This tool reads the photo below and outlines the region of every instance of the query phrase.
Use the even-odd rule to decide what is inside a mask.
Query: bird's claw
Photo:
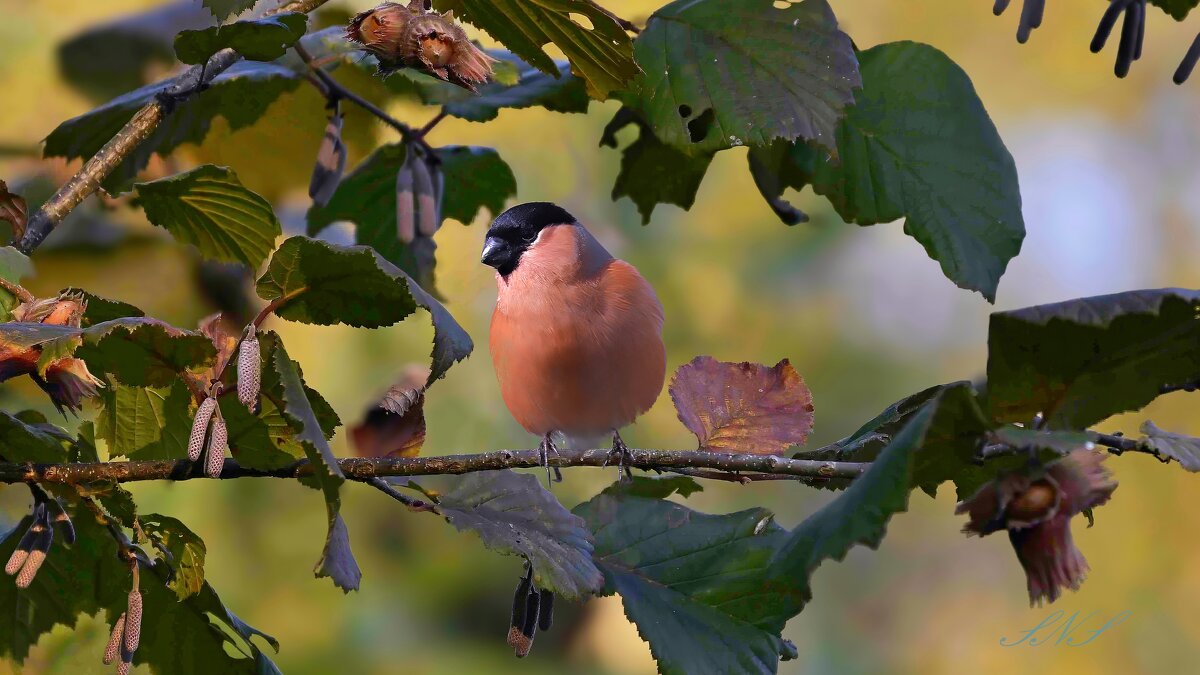
[[[621,480],[632,480],[632,474],[629,466],[632,462],[632,455],[628,447],[621,438],[619,434],[614,431],[612,448],[603,465],[608,466],[611,462],[615,462],[619,470],[619,476]]]
[[[552,482],[562,482],[563,478],[560,469],[556,466],[551,467],[549,460],[549,455],[551,451],[556,456],[560,455],[557,448],[554,444],[550,435],[548,433],[542,440],[538,447],[540,464],[546,467],[547,475],[547,487],[549,488]],[[553,471],[553,478],[550,476]]]

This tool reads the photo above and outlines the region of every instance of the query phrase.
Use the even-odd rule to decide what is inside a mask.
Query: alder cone
[[[217,399],[210,397],[204,399],[199,406],[193,422],[188,444],[188,460],[194,462],[198,460],[204,447],[204,441],[209,425],[217,405]]]
[[[492,74],[492,65],[496,60],[475,46],[468,38],[462,27],[455,22],[452,10],[442,14],[426,10],[422,1],[415,0],[406,6],[396,3],[384,3],[352,18],[347,28],[346,37],[379,59],[382,73],[402,67],[413,67],[473,91],[476,84],[486,83]]]

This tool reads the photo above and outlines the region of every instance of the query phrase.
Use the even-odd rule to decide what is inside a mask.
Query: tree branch
[[[193,66],[183,73],[170,80],[171,84],[161,91],[162,96],[140,109],[120,131],[83,165],[80,170],[38,209],[28,220],[25,233],[14,246],[26,255],[33,251],[66,216],[88,196],[95,192],[103,180],[143,142],[147,139],[170,113],[172,107],[167,101],[183,99],[200,89],[239,60],[241,56],[232,49],[223,49],[208,60],[206,64]],[[329,0],[295,0],[263,13],[267,16],[288,12],[310,12]]]
[[[790,459],[776,456],[716,453],[694,450],[631,450],[632,458],[626,465],[646,470],[706,469],[729,473],[744,472],[813,478],[856,478],[871,465],[866,463]],[[129,482],[153,480],[189,480],[207,478],[200,464],[181,459],[138,461],[62,464],[0,464],[0,483],[30,482],[72,484],[100,481]],[[339,460],[340,468],[348,479],[370,483],[372,479],[387,476],[405,476],[459,474],[490,470],[540,467],[539,454],[536,450],[498,450],[478,454],[407,458],[347,458]],[[306,459],[279,469],[261,470],[242,466],[232,459],[226,459],[220,479],[252,477],[296,478],[312,474],[313,469]],[[610,465],[610,449],[564,450],[549,458],[550,465],[560,467],[586,466],[597,467]]]
[[[405,142],[419,144],[430,159],[437,161],[433,149],[423,138],[424,131],[415,130],[410,126],[392,117],[388,113],[361,96],[340,84],[327,72],[316,65],[312,56],[298,41],[293,47],[297,54],[308,67],[311,73],[316,79],[314,86],[320,83],[318,87],[326,97],[332,100],[345,99],[357,105],[400,133]]]

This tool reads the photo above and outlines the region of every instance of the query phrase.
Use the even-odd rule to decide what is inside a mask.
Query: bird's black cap
[[[530,247],[537,238],[542,229],[549,226],[575,223],[577,219],[564,209],[550,202],[531,202],[512,207],[499,215],[493,222],[488,230],[481,259],[483,263],[493,267],[502,275],[506,276],[516,268],[522,253]]]

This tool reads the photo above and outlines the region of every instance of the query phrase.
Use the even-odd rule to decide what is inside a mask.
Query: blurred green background
[[[988,0],[830,0],[844,27],[860,48],[895,40],[923,40],[950,54],[970,75],[1019,166],[1028,237],[1001,284],[996,307],[952,285],[898,223],[862,229],[844,224],[811,192],[791,195],[814,221],[791,229],[780,224],[755,192],[741,148],[719,154],[690,213],[663,205],[644,228],[630,202],[609,200],[620,153],[597,147],[600,130],[618,105],[594,103],[588,115],[559,115],[539,109],[505,111],[491,124],[447,120],[431,136],[432,143],[495,146],[517,175],[520,201],[554,200],[581,218],[613,253],[634,263],[657,289],[666,310],[670,368],[701,354],[769,363],[789,357],[815,393],[817,445],[844,436],[892,401],[926,386],[983,374],[988,312],[1080,296],[1159,286],[1200,287],[1200,129],[1200,81],[1176,88],[1169,77],[1196,31],[1151,8],[1145,57],[1122,82],[1112,76],[1112,54],[1091,55],[1086,47],[1103,6],[1095,0],[1052,1],[1043,26],[1024,47],[1014,41],[1018,6],[997,20]],[[953,490],[945,485],[936,500],[914,492],[909,513],[894,518],[880,551],[858,550],[814,575],[814,600],[786,630],[801,657],[780,667],[792,673],[1172,673],[1192,671],[1200,658],[1200,522],[1195,477],[1141,455],[1111,459],[1121,487],[1090,530],[1076,523],[1077,542],[1094,569],[1085,585],[1050,608],[1028,608],[1023,574],[1004,536],[970,540],[960,534]],[[283,642],[276,661],[285,673],[654,672],[653,660],[614,597],[566,608],[523,663],[515,660],[503,640],[519,560],[495,555],[435,517],[409,513],[365,486],[346,486],[344,512],[363,573],[362,591],[348,596],[311,574],[324,534],[324,505],[316,493],[280,480],[130,485],[143,510],[181,518],[208,543],[207,577],[236,614]],[[56,61],[56,45],[90,25],[160,4],[151,0],[0,0],[0,176],[14,188],[38,169],[59,184],[75,166],[28,156],[58,123],[96,104],[62,82]],[[45,296],[71,284],[136,304],[151,315],[187,327],[212,310],[196,289],[193,255],[147,225],[138,210],[117,206],[74,216],[75,235],[38,251],[31,289]],[[324,124],[320,100],[303,87],[275,104],[272,123],[232,133],[218,120],[204,147],[187,146],[168,163],[182,167],[201,160],[230,165],[247,186],[275,200],[286,228],[303,229],[307,179]],[[309,380],[350,424],[412,363],[425,360],[433,331],[421,313],[397,327],[371,331],[274,323]],[[427,455],[534,446],[503,407],[484,347],[429,393]],[[477,262],[486,220],[466,227],[450,223],[438,233],[438,286],[455,316],[482,346],[495,294],[492,271]],[[689,504],[716,513],[764,504],[790,527],[831,497],[784,481],[742,487],[710,483]],[[74,633],[62,627],[43,639],[24,668],[0,662],[0,673],[97,673],[107,627],[85,618]],[[1131,617],[1086,646],[1001,647],[1054,609],[1106,618],[1128,609]],[[683,448],[694,443],[665,397],[624,436],[634,447]],[[1143,414],[1112,420],[1102,428],[1132,432],[1145,417],[1178,432],[1200,433],[1194,399],[1183,393],[1162,398]],[[615,478],[614,472],[574,468],[555,492],[570,507]],[[352,164],[394,133],[354,111],[348,118]],[[25,379],[0,387],[0,405],[9,410],[50,406]],[[28,497],[24,488],[0,487],[0,527],[19,519]],[[604,0],[614,12],[641,23],[654,2]],[[436,111],[394,102],[390,111],[417,125]],[[329,22],[372,5],[358,0],[330,2]],[[339,71],[338,78],[377,96],[379,84]],[[338,454],[349,454],[344,429],[333,444]]]

